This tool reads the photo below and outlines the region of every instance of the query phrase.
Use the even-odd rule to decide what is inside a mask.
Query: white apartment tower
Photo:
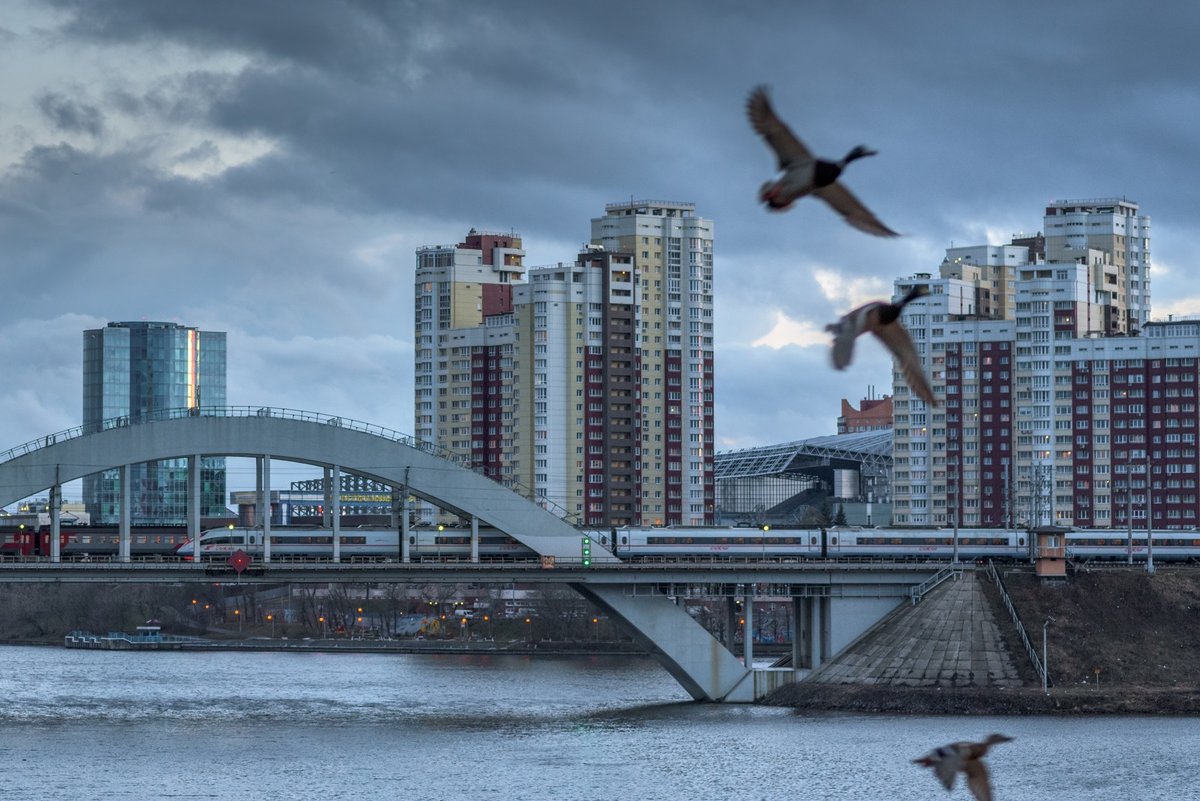
[[[1103,301],[1112,308],[1111,318],[1099,334],[1132,334],[1148,323],[1151,304],[1150,277],[1150,217],[1139,214],[1138,203],[1122,198],[1053,201],[1046,207],[1044,221],[1046,262],[1075,262],[1088,264],[1092,291],[1104,293]]]
[[[695,215],[694,203],[633,200],[606,205],[606,215],[592,220],[592,244],[602,246],[606,251],[632,254],[634,260],[637,296],[634,338],[640,412],[640,523],[645,524],[704,524],[713,522],[715,499],[714,467],[713,222]]]

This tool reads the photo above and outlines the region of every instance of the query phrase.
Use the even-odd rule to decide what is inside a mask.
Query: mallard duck
[[[977,801],[992,801],[992,793],[987,769],[982,760],[992,745],[1012,741],[1013,738],[999,734],[991,734],[983,742],[957,742],[937,748],[922,757],[912,760],[916,764],[933,768],[935,774],[946,789],[952,790],[958,772],[965,773],[968,787]]]
[[[842,370],[850,363],[856,338],[864,332],[871,332],[887,347],[897,360],[905,380],[913,391],[932,407],[938,405],[932,389],[925,375],[920,358],[906,330],[899,320],[903,307],[916,298],[928,294],[928,286],[920,284],[915,286],[897,303],[874,301],[863,305],[847,313],[836,323],[827,325],[826,330],[835,334],[831,358],[836,369]]]
[[[812,194],[824,200],[852,226],[873,235],[890,237],[899,235],[878,220],[853,194],[837,181],[845,167],[854,160],[877,153],[861,145],[854,148],[838,162],[815,158],[803,143],[775,113],[770,104],[765,87],[759,86],[752,92],[747,103],[747,112],[752,126],[775,152],[782,175],[776,180],[765,183],[760,190],[760,201],[776,212],[787,209],[799,198]]]

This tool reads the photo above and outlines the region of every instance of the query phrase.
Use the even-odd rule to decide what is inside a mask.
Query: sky
[[[1126,197],[1152,218],[1152,318],[1200,313],[1200,283],[1191,276],[1200,249],[1200,60],[1194,48],[1200,5],[1182,0],[1135,7],[1107,0],[1040,2],[639,2],[205,0],[3,0],[0,26],[0,451],[82,423],[82,331],[114,321],[160,320],[228,333],[228,404],[302,408],[412,432],[412,285],[417,247],[458,243],[470,228],[521,234],[527,267],[573,260],[605,205],[633,198],[688,201],[714,223],[717,452],[834,434],[841,400],[890,393],[890,361],[879,344],[864,340],[847,371],[832,370],[825,325],[856,304],[890,295],[894,278],[936,270],[948,246],[1006,244],[1013,233],[1040,231],[1045,203],[1056,199]],[[785,213],[769,213],[756,202],[758,187],[774,173],[774,158],[746,121],[744,100],[758,84],[767,84],[777,111],[816,154],[837,158],[861,143],[879,152],[850,166],[842,180],[900,238],[883,240],[852,229],[821,203],[807,198]]]

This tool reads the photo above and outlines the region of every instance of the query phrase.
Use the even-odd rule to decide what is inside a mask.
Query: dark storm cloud
[[[60,94],[48,93],[38,98],[38,106],[56,128],[69,132],[81,132],[97,136],[101,133],[104,125],[104,116],[98,107],[78,101]]]
[[[717,437],[732,446],[829,434],[841,395],[853,400],[888,381],[887,359],[867,350],[846,373],[830,372],[825,347],[751,347],[781,313],[816,330],[842,312],[855,288],[887,295],[893,277],[935,270],[949,244],[1002,244],[1009,233],[1040,229],[1043,205],[1054,198],[1126,195],[1154,217],[1155,301],[1200,294],[1179,278],[1200,256],[1199,183],[1190,172],[1200,145],[1200,95],[1193,80],[1192,38],[1200,8],[1178,1],[1135,13],[1119,2],[1010,3],[992,8],[955,2],[578,3],[510,2],[154,2],[150,0],[51,0],[64,57],[78,49],[156,68],[135,82],[113,73],[49,79],[38,91],[55,136],[26,141],[0,180],[0,267],[32,319],[58,319],[63,308],[105,319],[170,318],[231,333],[231,377],[275,403],[380,416],[403,430],[411,422],[411,274],[414,247],[456,241],[470,227],[523,233],[528,265],[571,259],[607,203],[635,197],[692,201],[716,226]],[[776,108],[816,152],[836,157],[862,142],[880,154],[852,165],[844,180],[903,239],[886,243],[851,230],[819,202],[803,201],[786,214],[768,214],[755,203],[756,188],[773,173],[772,157],[744,120],[745,95],[758,83],[769,84]],[[374,335],[396,338],[366,351],[388,359],[390,372],[346,371],[356,383],[313,389],[312,374],[355,362],[355,341]],[[819,274],[844,282],[830,298],[818,289]]]

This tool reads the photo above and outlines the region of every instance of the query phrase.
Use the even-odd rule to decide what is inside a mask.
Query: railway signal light
[[[591,563],[591,539],[587,536],[583,536],[581,545],[582,549],[582,563],[583,567],[590,567]]]

